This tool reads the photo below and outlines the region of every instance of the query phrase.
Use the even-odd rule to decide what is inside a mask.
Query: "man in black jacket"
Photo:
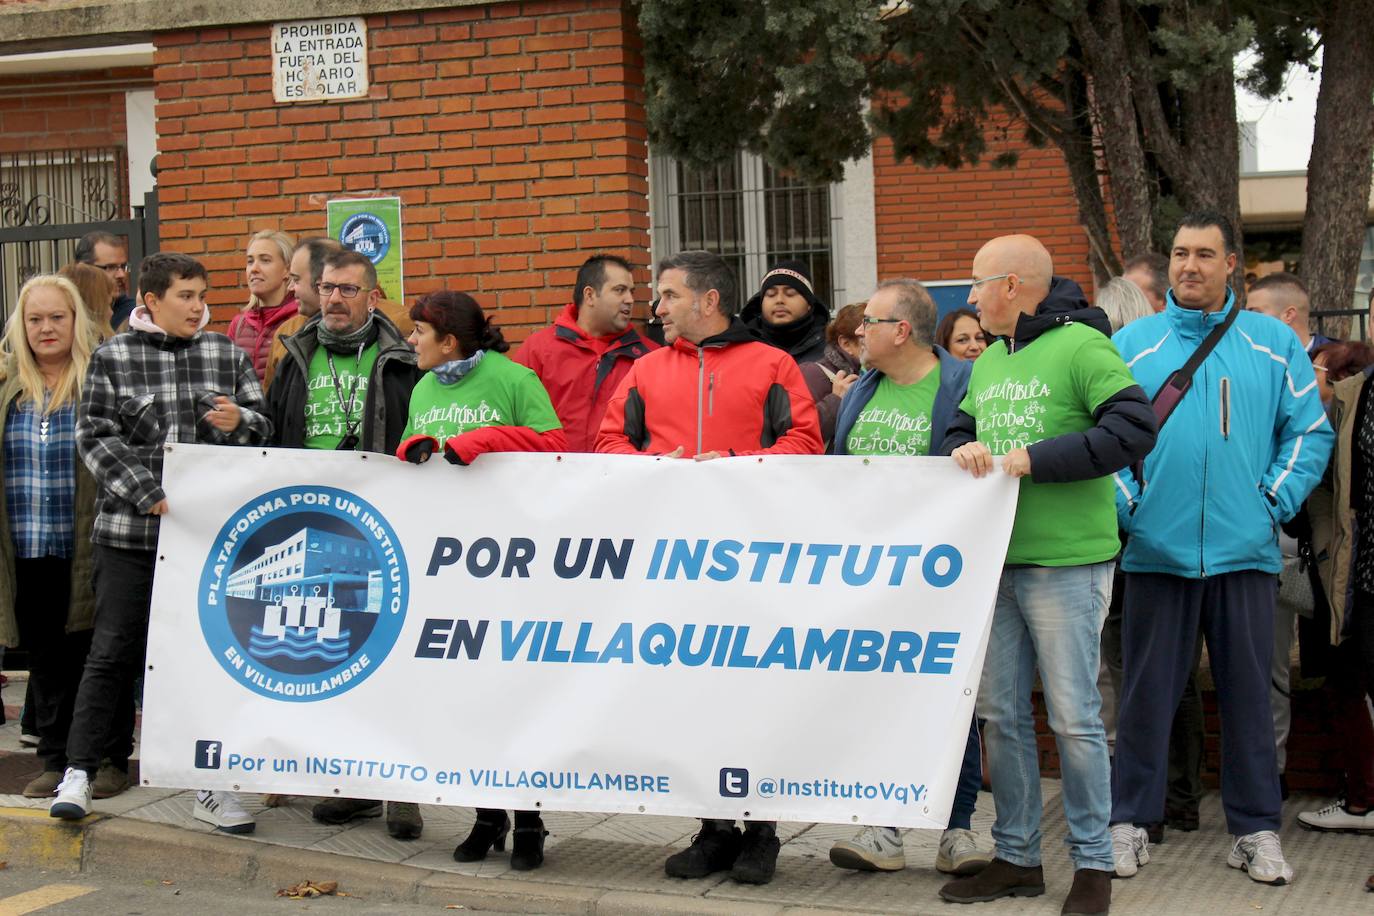
[[[366,256],[344,249],[326,257],[317,288],[321,305],[320,317],[312,319],[298,333],[282,341],[286,350],[271,387],[268,405],[273,424],[275,445],[285,447],[395,453],[407,422],[410,394],[420,375],[414,353],[387,317],[375,310],[380,297],[375,268]],[[334,825],[383,813],[383,803],[377,800],[337,798],[318,802],[311,813],[316,820]],[[388,833],[399,839],[418,838],[424,826],[417,804],[393,802],[386,806]]]

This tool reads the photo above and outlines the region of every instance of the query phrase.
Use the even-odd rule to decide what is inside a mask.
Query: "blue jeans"
[[[1115,870],[1108,824],[1111,806],[1110,767],[1097,686],[1101,629],[1108,609],[1114,563],[1105,562],[1073,567],[1033,567],[1004,569],[1000,580],[977,706],[979,716],[986,720],[985,733],[996,814],[993,833],[997,857],[1024,868],[1040,865],[1042,800],[1031,696],[1038,662],[1050,727],[1055,735],[1061,764],[1062,796],[1068,830],[1067,840],[1075,869]]]

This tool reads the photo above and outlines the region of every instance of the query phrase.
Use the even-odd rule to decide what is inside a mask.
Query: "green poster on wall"
[[[397,302],[404,302],[404,291],[401,222],[401,200],[397,197],[330,200],[327,205],[328,234],[347,248],[367,256],[377,268],[378,284],[384,298]]]

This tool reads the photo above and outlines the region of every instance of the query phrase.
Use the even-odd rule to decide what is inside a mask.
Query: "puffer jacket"
[[[76,472],[74,550],[71,566],[71,599],[67,609],[66,632],[74,632],[91,628],[93,624],[94,605],[91,531],[95,520],[97,488],[94,478],[79,459],[75,467]],[[0,646],[13,647],[20,642],[15,609],[15,549],[9,526],[8,512],[0,506]],[[0,435],[2,435],[9,412],[16,402],[20,390],[18,380],[12,372],[7,372],[8,381],[0,385]],[[0,460],[0,494],[4,493],[4,462]]]
[[[278,328],[297,313],[298,303],[294,293],[288,293],[285,299],[275,307],[244,308],[231,319],[227,335],[237,346],[249,355],[260,382],[264,380],[268,355]]]
[[[1324,472],[1335,438],[1321,402],[1312,365],[1296,335],[1278,320],[1259,313],[1244,311],[1195,373],[1190,390],[1182,397],[1143,466],[1144,490],[1129,470],[1116,474],[1119,523],[1130,538],[1121,563],[1125,572],[1150,572],[1197,578],[1244,570],[1280,573],[1279,524],[1296,514]],[[1230,309],[1240,308],[1230,292],[1224,308],[1211,313],[1179,306],[1170,292],[1165,312],[1134,321],[1112,338],[1138,382],[1152,398],[1169,375],[1180,368]]]

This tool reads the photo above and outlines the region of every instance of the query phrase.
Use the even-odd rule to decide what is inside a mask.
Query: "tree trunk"
[[[1110,179],[1115,221],[1124,260],[1152,251],[1153,223],[1153,202],[1140,132],[1133,103],[1130,69],[1123,64],[1127,57],[1120,0],[1105,0],[1091,17],[1085,10],[1074,20],[1073,29],[1082,49],[1092,82],[1090,108],[1104,151]]]
[[[1323,56],[1311,154],[1307,174],[1307,196],[1301,253],[1301,271],[1315,309],[1352,308],[1359,260],[1367,221],[1374,147],[1374,4],[1370,0],[1331,0],[1323,28]],[[1343,337],[1349,332],[1349,319],[1340,318],[1324,327],[1328,336]]]

